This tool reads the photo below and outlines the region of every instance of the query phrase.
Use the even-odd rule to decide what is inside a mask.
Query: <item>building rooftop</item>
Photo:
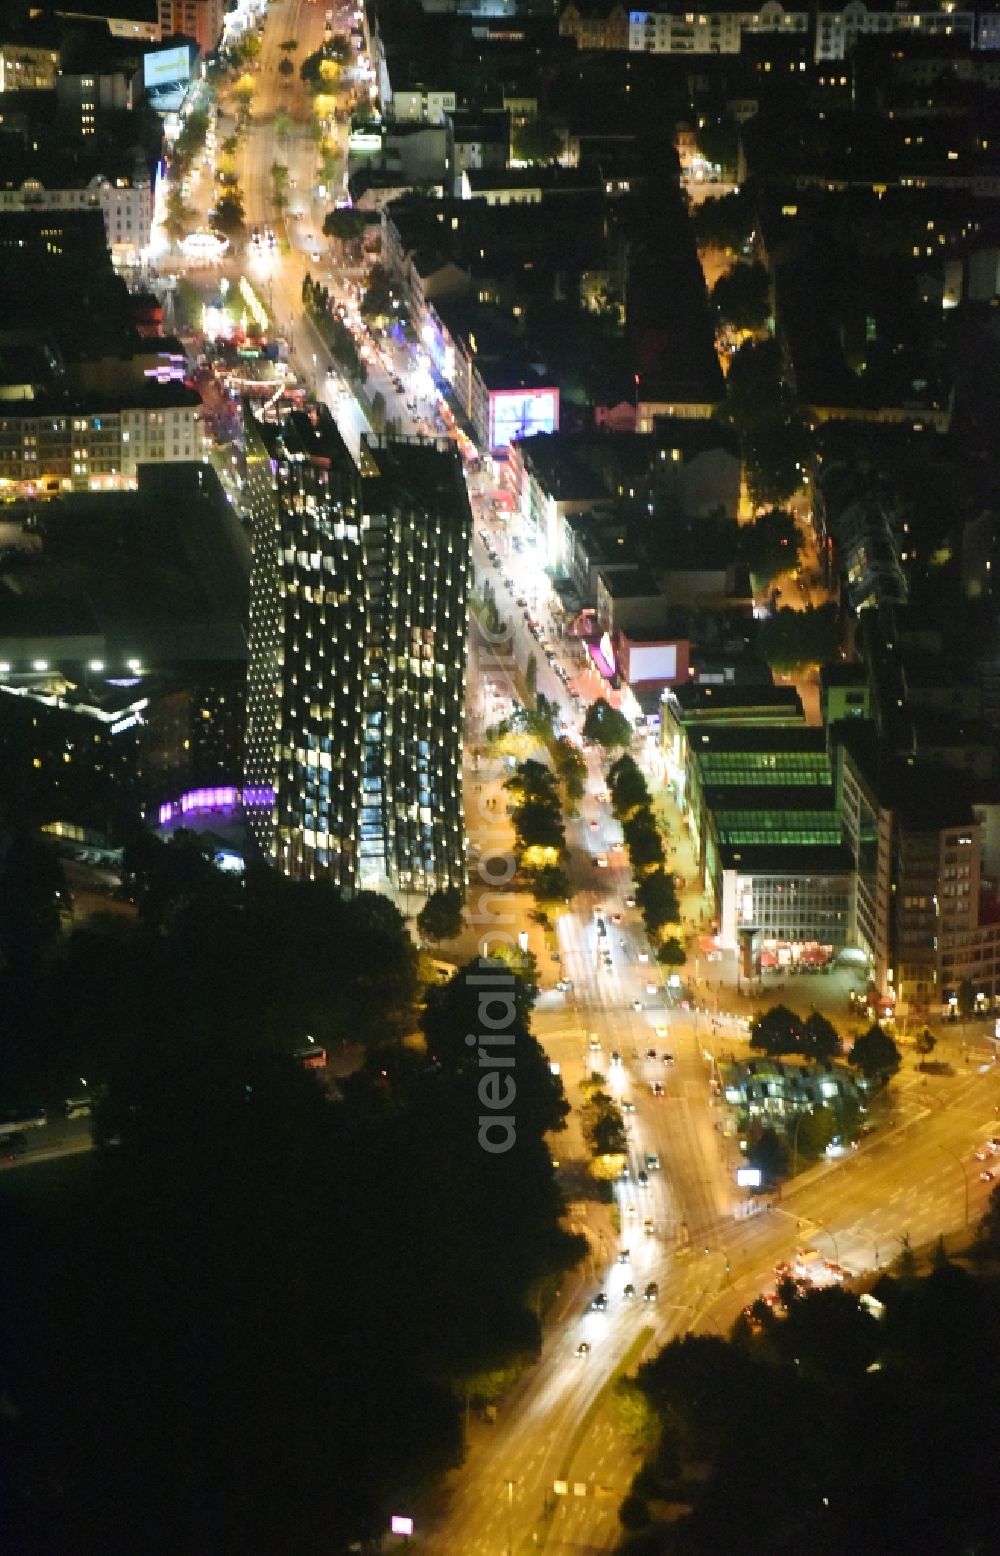
[[[804,715],[801,700],[795,687],[790,685],[743,685],[728,683],[720,685],[690,682],[670,690],[669,698],[676,702],[680,722],[712,720],[727,721],[761,713],[765,719],[776,718],[803,721]]]
[[[100,656],[119,662],[134,656],[150,667],[177,660],[243,660],[246,655],[245,623],[249,606],[249,546],[211,466],[191,463],[141,467],[137,493],[91,493],[62,497],[47,504],[23,543],[6,550],[0,560],[0,637],[4,659],[16,665],[20,645],[45,643],[46,656],[54,662],[75,657],[74,638],[99,639]],[[12,520],[29,511],[16,504],[6,510]]]
[[[656,579],[652,571],[637,564],[627,564],[619,568],[608,568],[600,572],[599,578],[601,586],[612,600],[623,600],[645,598],[660,598],[660,592]]]
[[[719,841],[719,857],[722,868],[743,874],[805,877],[816,876],[852,876],[854,869],[853,859],[847,846],[826,844],[730,844]]]

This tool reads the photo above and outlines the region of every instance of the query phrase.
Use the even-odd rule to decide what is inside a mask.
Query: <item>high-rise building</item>
[[[281,424],[261,421],[245,406],[246,448],[253,549],[244,802],[251,831],[265,856],[289,874],[313,878],[328,875],[347,889],[390,887],[423,891],[464,882],[464,849],[461,768],[471,516],[458,456],[424,444],[363,445],[358,468],[325,408],[290,414]]]

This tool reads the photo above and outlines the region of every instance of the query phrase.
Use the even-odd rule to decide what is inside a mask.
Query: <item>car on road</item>
[[[622,1067],[622,1059],[620,1053],[617,1051],[612,1051],[610,1058],[611,1068]]]
[[[646,1050],[645,1059],[654,1061],[658,1058],[657,1050],[651,1047]]]
[[[601,1312],[606,1311],[608,1304],[608,1298],[605,1292],[598,1292],[592,1300],[591,1305],[592,1310]]]
[[[985,1149],[981,1148],[974,1151],[974,1157],[976,1161],[983,1162],[987,1160],[990,1154]]]
[[[632,895],[625,896],[624,903],[626,908],[633,909],[636,907],[636,898]]]
[[[590,830],[596,830],[598,826],[598,821],[595,819],[591,819],[589,823]]]
[[[623,1265],[630,1263],[630,1249],[622,1249],[618,1256],[618,1264]]]
[[[577,1358],[583,1358],[590,1354],[591,1348],[590,1344],[585,1341],[577,1345],[574,1353]]]
[[[643,1226],[644,1234],[647,1236],[652,1236],[655,1232],[655,1225],[652,1218],[648,1217],[644,1219]]]
[[[660,1159],[658,1153],[647,1153],[646,1160],[646,1165],[649,1170],[659,1170],[660,1166]]]
[[[669,1066],[674,1063],[674,1057],[672,1053],[668,1052],[663,1052],[662,1059],[664,1065]]]
[[[596,1034],[591,1034],[590,1037],[588,1046],[590,1051],[593,1052],[599,1051],[601,1047],[600,1041]]]
[[[650,995],[655,995],[658,991],[658,985],[653,982],[646,982],[645,987],[646,993]]]
[[[637,1183],[639,1187],[643,1188],[648,1186],[648,1174],[646,1170],[640,1170],[637,1175]]]
[[[635,1104],[630,1100],[625,1100],[622,1104],[622,1112],[626,1114],[634,1114],[636,1110]]]
[[[623,1290],[623,1296],[626,1300],[630,1300],[634,1298],[637,1290],[632,1282],[626,1284]]]
[[[653,1096],[660,1099],[665,1095],[663,1085],[659,1082],[653,1082],[651,1088]]]
[[[988,1169],[986,1169],[979,1173],[979,1178],[981,1182],[991,1182],[994,1178],[994,1172]]]
[[[635,1218],[637,1213],[635,1205],[631,1203],[626,1205],[626,1217],[630,1219]]]
[[[619,925],[623,922],[621,913],[615,912],[611,914],[611,919],[614,924]]]
[[[558,980],[555,986],[558,991],[564,993],[572,991],[573,987],[573,983],[572,980],[564,979]]]
[[[638,953],[638,959],[640,963],[645,964],[649,962],[649,952],[641,949]]]
[[[632,1007],[634,1011],[638,1012],[642,1011],[643,1007],[641,999],[635,998],[632,1002]]]
[[[649,1302],[657,1301],[659,1291],[657,1282],[653,1281],[646,1285],[644,1293],[644,1299]]]
[[[606,855],[597,855],[595,861],[596,867],[605,869],[608,868],[608,859]]]

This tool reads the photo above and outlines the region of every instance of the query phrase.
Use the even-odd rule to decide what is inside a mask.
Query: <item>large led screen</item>
[[[489,443],[491,450],[506,448],[515,440],[541,433],[552,433],[559,429],[559,389],[541,389],[535,390],[517,389],[491,392],[489,398]]]
[[[154,51],[146,54],[143,63],[143,79],[150,105],[159,111],[176,111],[183,101],[192,75],[191,51],[186,44],[165,50]]]

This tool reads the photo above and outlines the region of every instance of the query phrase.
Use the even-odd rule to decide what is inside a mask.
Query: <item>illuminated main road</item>
[[[852,1269],[871,1267],[896,1257],[904,1234],[918,1244],[979,1215],[987,1191],[971,1152],[997,1126],[1000,1080],[993,1066],[923,1085],[910,1074],[899,1082],[898,1124],[845,1160],[805,1173],[773,1211],[743,1220],[733,1182],[733,1147],[722,1137],[710,1088],[712,1043],[739,1046],[734,1026],[715,1034],[705,1015],[667,1009],[658,991],[662,971],[640,957],[648,952],[639,915],[625,906],[631,882],[618,830],[603,799],[604,779],[592,761],[582,817],[568,828],[573,907],[558,923],[560,972],[574,983],[566,997],[551,990],[556,974],[542,952],[544,993],[534,1024],[576,1105],[584,1075],[596,1069],[622,1101],[629,1101],[631,1183],[618,1189],[619,1235],[605,1209],[577,1207],[576,1224],[589,1230],[591,1255],[584,1268],[568,1277],[546,1329],[542,1355],[502,1406],[495,1426],[475,1425],[466,1462],[422,1515],[414,1547],[441,1556],[499,1556],[545,1548],[552,1556],[579,1556],[613,1547],[618,1534],[617,1505],[636,1464],[607,1404],[605,1387],[618,1365],[688,1329],[724,1329],[743,1305],[771,1283],[774,1263],[798,1246],[813,1245]],[[275,256],[247,254],[246,268],[292,348],[302,378],[332,404],[345,439],[355,452],[366,425],[355,400],[325,376],[330,359],[300,303],[303,275],[320,273],[340,296],[348,296],[343,277],[332,273],[321,232],[323,208],[314,199],[317,154],[309,132],[310,102],[298,79],[298,64],[322,42],[325,6],[304,0],[273,0],[266,20],[250,128],[240,151],[240,170],[248,227],[276,226],[270,168],[275,161],[289,168],[288,222],[289,245]],[[474,492],[476,576],[491,575],[503,613],[514,625],[516,662],[522,673],[530,653],[536,659],[539,690],[565,710],[568,691],[526,631],[517,602],[527,571],[519,567],[508,591],[477,534],[487,523],[489,500]],[[398,397],[381,360],[371,367],[391,413],[408,429],[418,424],[404,403],[416,390]],[[503,700],[516,690],[508,667],[480,665],[469,691],[478,700],[488,679]],[[511,893],[512,922],[538,939],[527,898]],[[286,88],[277,69],[287,37],[298,40],[292,84]],[[503,791],[483,780],[482,797],[500,808],[489,813],[502,834]],[[603,908],[611,968],[599,956],[594,908]],[[661,1160],[644,1187],[635,1181],[651,1153]],[[605,1314],[587,1310],[598,1289],[609,1296]],[[484,813],[471,816],[470,837],[485,830]],[[571,646],[560,642],[557,653],[576,671]],[[660,1285],[656,1303],[642,1300],[651,1279]],[[334,25],[343,32],[350,14],[340,7]],[[407,376],[395,347],[389,367]],[[553,1497],[554,1483],[564,1481],[570,1494]],[[584,1358],[574,1354],[582,1339],[593,1347]],[[279,108],[291,124],[280,134]]]

